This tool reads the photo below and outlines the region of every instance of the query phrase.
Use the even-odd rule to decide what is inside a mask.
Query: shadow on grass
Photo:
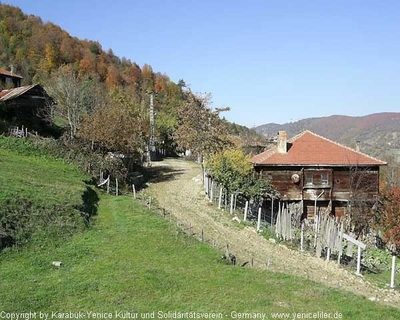
[[[86,227],[89,227],[91,222],[92,218],[97,215],[98,211],[98,206],[99,198],[97,192],[90,185],[86,185],[86,189],[82,195],[83,204],[80,207],[81,216],[83,219],[84,223]]]

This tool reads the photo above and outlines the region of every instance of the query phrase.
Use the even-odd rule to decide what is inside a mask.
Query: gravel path
[[[237,221],[232,221],[215,205],[209,203],[202,188],[201,177],[201,168],[199,164],[177,159],[167,159],[161,162],[154,162],[152,169],[155,175],[147,190],[156,200],[159,206],[172,213],[175,218],[186,226],[191,225],[196,233],[204,229],[204,237],[222,249],[229,243],[231,253],[237,256],[239,264],[252,261],[254,268],[267,269],[277,272],[281,272],[306,278],[332,287],[339,288],[364,296],[369,299],[373,299],[381,303],[398,307],[400,306],[400,295],[399,291],[388,289],[381,289],[350,272],[337,266],[333,261],[329,262],[288,248],[280,244],[273,243],[258,235],[253,227],[239,227]]]

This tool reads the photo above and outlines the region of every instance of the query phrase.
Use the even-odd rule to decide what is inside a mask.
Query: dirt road
[[[277,272],[281,272],[302,277],[334,287],[343,289],[382,303],[400,307],[400,295],[399,291],[387,289],[381,289],[350,272],[337,266],[335,262],[327,262],[322,259],[314,257],[309,254],[289,249],[283,245],[270,242],[258,234],[253,227],[239,227],[237,222],[232,220],[214,205],[209,203],[202,188],[201,175],[201,168],[199,164],[177,159],[167,159],[160,162],[154,162],[152,169],[155,177],[150,184],[147,190],[157,201],[160,207],[164,208],[170,212],[180,221],[187,226],[191,225],[194,230],[204,230],[204,238],[212,240],[221,249],[229,244],[231,252],[237,256],[239,264],[253,261],[254,268],[267,269]]]

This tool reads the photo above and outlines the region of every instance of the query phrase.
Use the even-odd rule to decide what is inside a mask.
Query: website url
[[[271,313],[271,318],[274,319],[294,319],[292,320],[301,319],[343,319],[343,317],[342,313],[338,312],[333,313],[321,311],[316,311],[318,312],[305,312],[297,313],[291,312],[293,313]]]

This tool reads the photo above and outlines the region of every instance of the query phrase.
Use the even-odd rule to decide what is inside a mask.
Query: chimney
[[[285,131],[280,131],[278,132],[277,143],[277,152],[280,153],[287,153],[287,132]]]
[[[360,152],[360,147],[361,143],[358,139],[358,141],[356,141],[356,151],[359,152]]]

